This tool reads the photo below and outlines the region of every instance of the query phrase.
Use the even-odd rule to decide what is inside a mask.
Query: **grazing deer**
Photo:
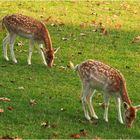
[[[33,47],[35,43],[35,42],[39,43],[39,51],[42,57],[43,61],[44,64],[50,66],[48,67],[52,67],[54,59],[54,54],[57,52],[58,48],[55,52],[53,48],[52,49],[52,44],[49,32],[48,31],[43,23],[37,20],[30,17],[19,14],[11,14],[13,15],[8,15],[3,18],[2,23],[6,28],[8,32],[7,36],[3,39],[3,49],[4,57],[8,62],[9,60],[9,59],[7,55],[7,47],[8,43],[10,47],[11,56],[14,63],[17,63],[14,52],[14,42],[17,35],[29,39],[29,49],[28,64],[31,65],[31,59]],[[43,48],[43,44],[44,46],[46,48]]]
[[[98,117],[96,114],[92,105],[92,97],[94,92],[95,94],[95,90],[99,90],[103,91],[104,101],[104,105],[105,109],[104,114],[104,119],[107,123],[108,121],[108,114],[109,100],[110,96],[111,96],[115,97],[118,113],[118,118],[119,122],[123,124],[123,121],[121,113],[121,103],[123,103],[124,111],[124,117],[125,123],[127,127],[132,127],[133,122],[136,117],[136,111],[140,109],[140,105],[136,106],[132,106],[132,104],[127,92],[125,80],[122,75],[119,71],[101,62],[93,60],[87,60],[87,61],[80,63],[82,64],[77,65],[74,67],[73,63],[70,63],[70,66],[77,71],[80,77],[82,84],[83,87],[81,97],[82,102],[83,106],[84,113],[87,120],[91,121],[91,117],[98,119]],[[88,108],[89,108],[90,114],[89,116]]]

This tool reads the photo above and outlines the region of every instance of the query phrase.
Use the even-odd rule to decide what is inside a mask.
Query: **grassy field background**
[[[87,59],[96,59],[113,66],[121,71],[126,79],[128,92],[131,99],[134,105],[140,104],[140,43],[132,43],[132,39],[140,34],[140,3],[137,1],[75,1],[37,1],[4,1],[0,0],[0,19],[2,19],[5,15],[13,13],[21,13],[35,18],[44,22],[50,33],[53,45],[53,48],[61,47],[59,51],[56,55],[55,63],[56,65],[50,69],[42,64],[41,57],[37,51],[37,44],[34,50],[31,66],[27,66],[28,46],[28,40],[18,37],[17,37],[15,45],[15,51],[18,64],[13,64],[12,61],[7,62],[3,59],[2,48],[2,41],[6,34],[5,30],[0,29],[0,40],[1,44],[0,51],[0,97],[6,97],[12,99],[9,101],[0,101],[0,108],[4,108],[4,112],[0,114],[0,137],[5,136],[23,138],[41,138],[45,139],[52,138],[61,138],[65,139],[72,138],[71,134],[79,134],[80,138],[97,139],[106,139],[110,138],[115,139],[136,139],[140,138],[140,112],[137,113],[137,118],[134,123],[133,128],[129,129],[119,123],[117,119],[117,114],[114,100],[110,100],[109,117],[109,123],[105,123],[103,119],[103,110],[98,103],[102,102],[102,97],[100,93],[97,93],[93,98],[93,103],[97,114],[99,118],[97,124],[91,124],[84,119],[84,115],[80,101],[80,97],[81,85],[78,77],[76,73],[69,69],[68,65],[71,60],[75,65]],[[96,28],[100,28],[98,23],[102,23],[103,29],[107,31],[107,35],[98,29],[95,33]],[[86,134],[80,134],[82,130],[86,131]],[[46,23],[46,19],[51,16],[50,20]]]

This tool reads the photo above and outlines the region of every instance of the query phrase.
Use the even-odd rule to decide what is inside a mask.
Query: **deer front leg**
[[[123,121],[121,113],[121,100],[118,96],[116,99],[116,103],[118,114],[118,119],[121,124],[123,124]]]
[[[83,86],[83,89],[81,95],[81,99],[83,107],[84,115],[85,113],[85,117],[89,122],[91,119],[89,115],[89,113],[87,107],[87,101],[86,97],[88,93],[90,90],[88,86]]]
[[[31,40],[29,42],[29,53],[28,58],[27,62],[28,60],[28,65],[31,65],[31,59],[33,50],[34,42],[35,41]]]
[[[8,62],[9,60],[9,59],[7,55],[7,46],[9,42],[9,33],[3,40],[3,49],[4,57]]]
[[[47,65],[47,64],[43,51],[40,49],[43,49],[43,45],[41,43],[39,46],[39,52],[41,55],[44,65],[48,66]]]
[[[108,121],[108,113],[109,101],[109,97],[108,94],[107,96],[105,92],[104,97],[104,108],[105,106],[104,115],[104,119],[107,123]]]
[[[92,98],[95,92],[95,91],[92,93],[91,89],[89,95],[87,95],[87,102],[90,112],[91,116],[95,119],[98,119],[98,117],[95,112],[92,104]]]
[[[10,50],[12,59],[14,63],[17,63],[17,61],[15,57],[14,50],[14,43],[16,36],[16,34],[12,33],[8,34],[10,35],[9,42]]]

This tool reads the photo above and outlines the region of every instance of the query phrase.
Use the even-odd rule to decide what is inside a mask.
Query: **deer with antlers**
[[[84,113],[87,120],[91,121],[92,118],[98,119],[98,117],[96,114],[92,105],[92,97],[95,92],[95,90],[98,90],[103,91],[104,103],[104,109],[105,107],[104,115],[104,119],[107,123],[108,121],[108,115],[109,99],[111,96],[115,97],[118,113],[118,119],[121,124],[123,124],[123,121],[121,111],[121,103],[123,104],[124,110],[124,120],[127,127],[132,127],[133,122],[136,117],[136,111],[140,109],[140,105],[136,106],[133,106],[127,92],[125,79],[124,79],[122,74],[117,70],[99,61],[91,60],[87,60],[75,66],[74,67],[73,63],[70,63],[70,66],[77,71],[81,80],[83,88],[82,91],[81,98],[83,106]],[[88,110],[89,107],[89,112]],[[90,111],[90,115],[89,113]]]
[[[7,47],[8,43],[10,47],[11,56],[14,63],[17,63],[14,52],[14,42],[17,35],[25,38],[29,39],[29,49],[28,64],[31,65],[31,59],[33,47],[35,43],[35,42],[39,43],[39,51],[42,57],[43,61],[44,64],[50,66],[48,67],[53,67],[54,55],[58,50],[58,48],[55,52],[53,48],[52,49],[52,44],[49,32],[48,31],[43,23],[31,17],[25,16],[21,14],[11,14],[13,15],[8,15],[3,18],[2,23],[6,28],[8,32],[7,36],[3,39],[3,49],[4,57],[8,62],[9,60],[9,59],[7,55]],[[44,49],[43,47],[44,44]]]

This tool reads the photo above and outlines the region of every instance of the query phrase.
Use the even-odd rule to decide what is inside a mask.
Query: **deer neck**
[[[52,45],[52,43],[49,32],[46,30],[46,34],[44,38],[44,43],[46,50],[52,51],[53,50]]]
[[[126,90],[126,85],[127,84],[123,83],[122,91],[121,95],[122,101],[127,103],[128,105],[132,106],[131,100],[130,99],[128,95],[127,88]]]

